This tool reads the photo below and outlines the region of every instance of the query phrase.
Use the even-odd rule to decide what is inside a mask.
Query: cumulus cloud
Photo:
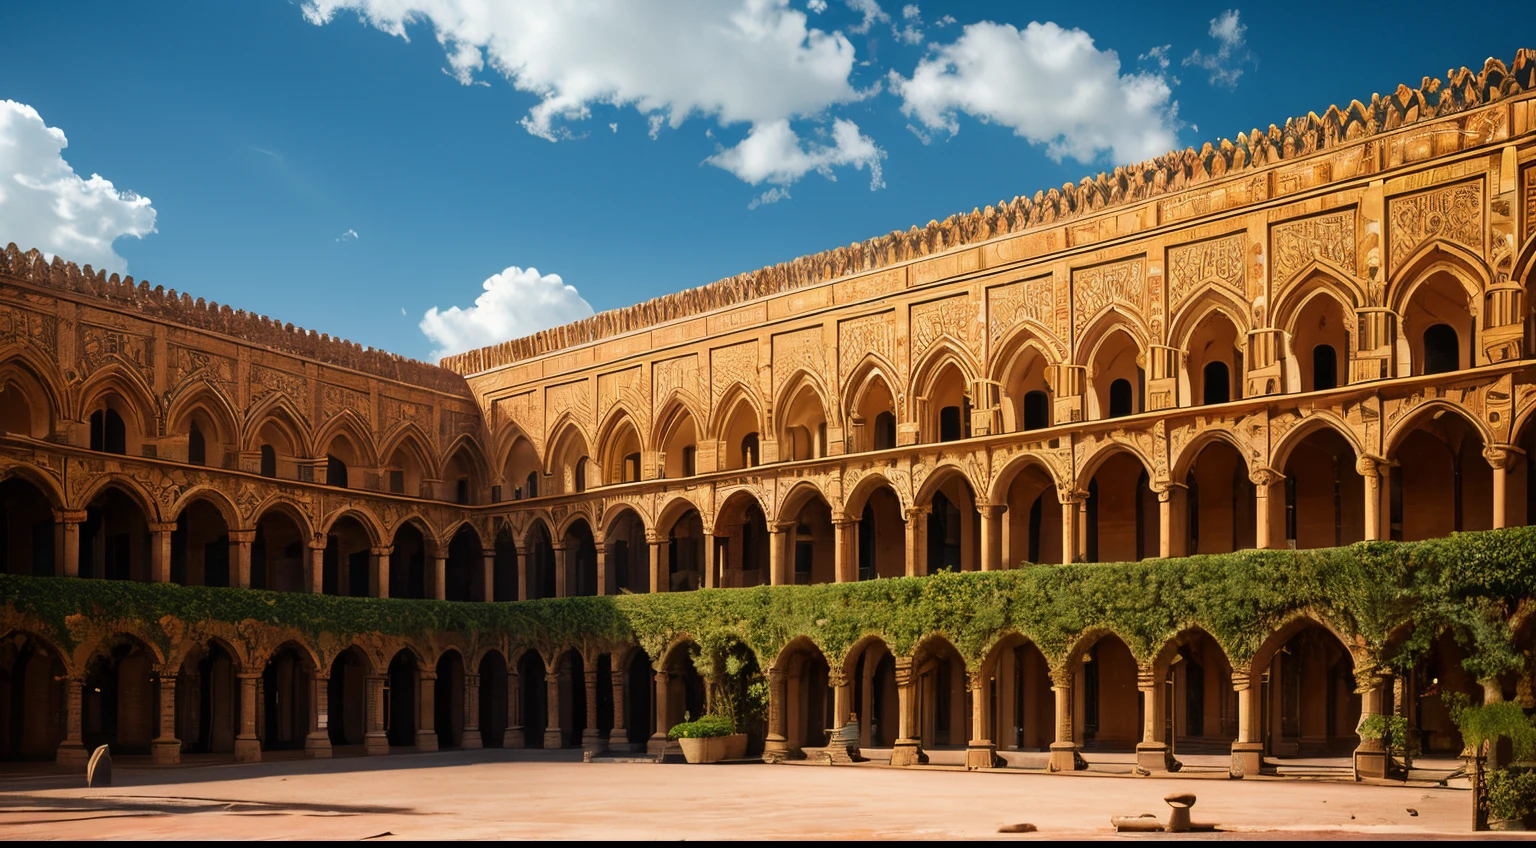
[[[438,358],[523,336],[591,316],[594,310],[579,294],[575,287],[565,284],[561,277],[555,274],[541,275],[537,269],[513,266],[485,280],[482,286],[484,291],[468,309],[454,306],[442,311],[435,307],[428,309],[418,327],[437,347],[431,356]]]
[[[923,24],[920,7],[915,4],[907,4],[902,9],[902,17],[906,24],[899,28],[894,23],[892,27],[893,33],[898,40],[914,45],[921,43],[924,37]]]
[[[828,7],[827,0],[808,0],[807,5],[808,10],[815,14],[819,14],[826,11]]]
[[[902,112],[921,127],[913,126],[920,136],[937,131],[958,133],[960,113],[1008,127],[1033,144],[1045,144],[1052,159],[1072,158],[1086,164],[1106,151],[1118,162],[1136,161],[1158,155],[1177,145],[1177,107],[1165,76],[1155,72],[1122,74],[1119,56],[1112,50],[1098,50],[1086,32],[1037,21],[1020,30],[1010,25],[985,21],[965,26],[956,42],[936,47],[920,61],[909,80],[891,71],[891,90],[903,99]]]
[[[1165,44],[1152,47],[1145,53],[1138,56],[1138,61],[1151,62],[1157,64],[1160,69],[1167,69],[1170,65],[1170,61],[1169,52],[1171,48],[1171,44]]]
[[[503,76],[516,88],[539,98],[521,122],[530,134],[553,141],[572,137],[570,125],[590,118],[594,107],[634,108],[646,117],[652,137],[695,116],[715,119],[722,126],[747,124],[746,145],[773,128],[793,120],[824,119],[828,108],[863,99],[874,92],[857,90],[850,81],[857,51],[845,35],[809,27],[807,13],[790,7],[789,0],[692,1],[674,4],[662,14],[651,4],[612,0],[571,3],[566,0],[522,0],[516,3],[486,3],[481,0],[305,0],[302,13],[315,25],[327,24],[342,10],[354,11],[369,25],[405,39],[411,24],[430,24],[446,55],[450,73],[466,85],[487,69]],[[770,168],[775,174],[792,174],[801,160],[818,157],[816,149],[779,147],[787,159]],[[863,18],[862,28],[889,19],[874,0],[846,0]],[[732,158],[711,157],[711,162],[725,168]]]
[[[1210,84],[1234,89],[1244,71],[1243,65],[1252,59],[1251,53],[1246,50],[1246,25],[1241,23],[1238,9],[1226,11],[1210,21],[1209,35],[1218,42],[1215,54],[1203,53],[1197,49],[1183,61],[1183,65],[1198,67],[1208,71]]]
[[[833,124],[831,144],[804,143],[786,120],[755,126],[744,141],[734,147],[722,150],[707,161],[730,172],[744,181],[755,185],[765,182],[787,187],[811,170],[835,180],[834,167],[852,166],[859,170],[870,168],[872,191],[884,187],[881,163],[887,154],[851,121],[836,119]]]
[[[337,242],[346,242],[358,239],[359,237],[358,233],[353,229],[349,228],[334,240]]]
[[[47,126],[37,111],[28,105],[8,100],[0,101],[0,236],[24,249],[32,248],[98,269],[126,273],[127,261],[113,250],[113,242],[122,236],[142,237],[155,231],[156,212],[148,199],[131,191],[119,191],[113,183],[93,173],[88,180],[79,176],[61,155],[68,142],[63,130]]]
[[[857,34],[863,34],[868,32],[875,23],[890,23],[890,16],[884,12],[876,0],[845,0],[846,4],[853,10],[862,15],[862,21],[848,29]]]

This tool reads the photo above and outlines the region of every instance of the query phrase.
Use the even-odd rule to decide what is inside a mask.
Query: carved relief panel
[[[1075,270],[1072,274],[1072,296],[1074,332],[1081,335],[1088,322],[1102,310],[1112,305],[1122,305],[1157,329],[1162,326],[1162,306],[1157,287],[1146,277],[1144,256]]]
[[[172,390],[168,393],[173,395],[176,389],[193,379],[205,380],[233,400],[235,364],[231,359],[180,345],[168,346],[168,356],[170,363]]]
[[[113,328],[90,324],[81,324],[81,361],[86,373],[93,372],[109,362],[116,361],[139,373],[147,384],[153,384],[153,342],[149,337],[125,332]]]
[[[1526,166],[1523,172],[1523,219],[1522,242],[1536,236],[1536,165]]]
[[[538,452],[542,454],[544,445],[544,432],[541,408],[537,401],[537,391],[530,391],[495,401],[494,410],[497,418],[512,424],[531,441]]]
[[[634,423],[643,431],[648,430],[649,405],[644,385],[643,369],[638,366],[619,371],[600,375],[598,379],[598,401],[597,420],[604,420],[612,408],[622,401],[625,407],[640,418]]]
[[[558,419],[567,413],[586,434],[596,432],[588,380],[579,380],[549,387],[545,392],[545,429],[553,427]]]
[[[713,349],[711,353],[711,410],[716,405],[727,390],[734,383],[739,382],[756,395],[760,390],[758,383],[758,345],[756,340],[726,347]]]
[[[1272,279],[1275,284],[1283,283],[1315,259],[1326,260],[1352,273],[1356,266],[1355,209],[1329,213],[1275,225],[1271,231],[1271,253]]]
[[[1390,271],[1395,272],[1423,244],[1434,239],[1441,239],[1464,246],[1480,255],[1484,249],[1484,214],[1483,181],[1479,179],[1389,199],[1389,218]]]
[[[1061,330],[1057,322],[1055,285],[1053,277],[1045,276],[989,289],[987,293],[990,343],[994,351],[999,343],[1017,326],[1026,321],[1037,323],[1060,335]]]
[[[277,369],[252,364],[249,376],[251,398],[254,400],[274,391],[285,395],[302,409],[308,406],[305,402],[307,395],[305,378]]]
[[[946,336],[963,345],[977,360],[981,360],[982,326],[982,314],[967,293],[911,306],[910,322],[911,357],[913,362],[918,362]]]
[[[50,357],[56,356],[56,317],[49,315],[44,315],[6,308],[0,310],[0,345],[7,345],[18,342],[27,342],[47,352]]]
[[[838,326],[839,383],[845,383],[853,370],[867,354],[876,354],[900,370],[903,366],[895,354],[895,314],[890,311],[841,321]]]
[[[1211,284],[1235,294],[1240,301],[1246,299],[1244,274],[1247,233],[1239,232],[1234,234],[1170,248],[1167,257],[1170,311],[1176,315],[1187,299],[1204,285]]]
[[[652,378],[654,395],[653,404],[658,405],[664,402],[666,398],[675,392],[679,392],[695,400],[701,399],[698,357],[695,353],[655,363]]]
[[[320,418],[324,421],[346,410],[353,410],[365,421],[370,421],[372,417],[367,395],[352,389],[327,384],[322,386],[322,410]]]
[[[773,335],[772,341],[773,363],[773,391],[776,396],[786,380],[800,369],[808,371],[825,382],[827,375],[825,347],[823,343],[823,331],[821,327],[812,327],[792,332]]]

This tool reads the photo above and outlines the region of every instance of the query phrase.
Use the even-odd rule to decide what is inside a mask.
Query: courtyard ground
[[[1056,775],[883,767],[743,764],[692,766],[635,762],[579,762],[579,752],[476,751],[162,768],[118,765],[112,787],[84,788],[82,776],[38,773],[0,776],[0,838],[7,839],[478,839],[925,839],[998,838],[1002,824],[1033,823],[1038,832],[1001,838],[1114,838],[1109,817],[1147,812],[1166,820],[1168,793],[1193,792],[1199,798],[1192,818],[1230,829],[1211,837],[1351,838],[1463,837],[1469,834],[1470,792],[1429,786],[1370,785],[1327,779],[1138,778],[1100,774]]]

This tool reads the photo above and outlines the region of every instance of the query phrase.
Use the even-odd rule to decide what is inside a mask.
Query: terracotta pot
[[[747,734],[735,734],[722,738],[725,750],[722,759],[730,760],[745,759],[747,746]]]
[[[1494,819],[1490,818],[1488,825],[1489,831],[1525,831],[1526,829],[1523,820],[1518,818],[1510,819]]]
[[[716,763],[726,759],[739,759],[745,756],[746,734],[736,734],[731,736],[690,739],[686,738],[677,740],[687,763],[694,764],[703,764]]]

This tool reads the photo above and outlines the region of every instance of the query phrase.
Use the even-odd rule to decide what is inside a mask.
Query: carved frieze
[[[1400,197],[1394,197],[1389,202],[1390,270],[1395,271],[1423,244],[1434,239],[1443,239],[1481,253],[1484,245],[1484,215],[1483,182],[1479,179]]]
[[[287,396],[296,403],[303,406],[307,396],[304,377],[280,370],[259,365],[251,365],[249,378],[251,398],[255,400],[271,392],[278,392]]]
[[[757,382],[758,372],[758,342],[752,341],[726,347],[713,349],[711,353],[711,401],[713,406],[733,383],[739,382],[755,394],[760,389]]]
[[[825,346],[823,342],[823,330],[819,326],[788,333],[777,334],[772,338],[773,361],[773,390],[776,395],[787,379],[801,369],[807,371],[825,382],[827,375]]]
[[[386,395],[381,398],[381,404],[384,430],[388,430],[395,422],[413,422],[426,431],[430,432],[432,405],[401,400]]]
[[[530,439],[538,450],[542,451],[544,436],[542,410],[537,403],[536,392],[529,391],[496,401],[495,408],[500,417],[517,427],[521,433]]]
[[[1536,235],[1536,165],[1525,167],[1523,174],[1523,223],[1522,239],[1527,240]]]
[[[227,394],[232,394],[235,370],[235,363],[231,359],[180,345],[169,345],[168,352],[173,386],[178,387],[192,379],[203,379]]]
[[[444,417],[444,424],[445,434],[452,437],[467,433],[473,434],[479,430],[480,419],[478,414],[456,410],[448,410]]]
[[[349,388],[326,384],[322,388],[322,406],[320,418],[324,421],[347,410],[352,410],[366,421],[371,420],[368,395]]]
[[[604,420],[614,405],[623,402],[625,407],[640,415],[645,415],[650,406],[645,393],[642,368],[637,366],[619,371],[603,374],[598,377],[598,420]],[[643,420],[635,422],[642,430],[646,428],[647,422]]]
[[[1168,252],[1168,275],[1170,310],[1175,314],[1193,293],[1206,284],[1214,284],[1236,294],[1239,300],[1245,299],[1244,275],[1246,242],[1246,232],[1239,233],[1171,248]]]
[[[853,370],[867,354],[875,354],[897,367],[902,366],[895,354],[895,316],[889,311],[838,322],[839,382],[845,382]]]
[[[45,351],[51,357],[56,356],[57,324],[55,316],[34,313],[25,311],[6,308],[0,310],[0,346],[21,342],[29,343]]]
[[[549,387],[545,392],[545,428],[552,427],[564,414],[569,413],[572,419],[589,434],[595,429],[588,380],[580,380]]]
[[[1277,283],[1285,281],[1308,264],[1317,259],[1326,260],[1347,271],[1354,271],[1356,255],[1355,211],[1350,209],[1275,225],[1271,231],[1272,248],[1271,253],[1272,277]]]
[[[655,364],[653,370],[654,403],[658,405],[676,391],[694,399],[701,398],[698,357],[695,353],[662,361]]]
[[[1054,278],[1046,276],[988,289],[988,322],[991,337],[990,341],[994,351],[1002,339],[1022,322],[1031,321],[1055,331],[1060,331],[1056,324],[1056,303]]]
[[[912,361],[917,362],[944,338],[948,337],[961,344],[977,358],[981,359],[981,316],[977,306],[967,294],[962,294],[913,306],[911,310],[910,332]]]
[[[149,337],[125,332],[114,328],[90,324],[82,324],[81,360],[87,373],[93,372],[110,361],[118,361],[139,373],[147,383],[153,383],[153,344]]]
[[[1113,304],[1126,306],[1150,323],[1159,317],[1156,301],[1146,276],[1143,257],[1074,270],[1072,280],[1072,292],[1074,331],[1081,333],[1088,321],[1103,309]]]

